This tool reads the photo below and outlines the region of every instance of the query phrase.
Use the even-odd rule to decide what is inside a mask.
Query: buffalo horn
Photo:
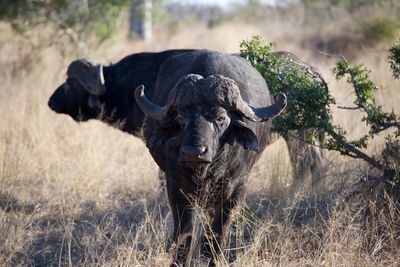
[[[252,108],[252,109],[256,116],[258,121],[266,121],[271,118],[275,117],[278,115],[286,108],[287,104],[287,98],[285,94],[283,93],[279,93],[276,99],[275,103],[270,106],[259,108]]]
[[[90,86],[86,88],[89,93],[96,96],[100,96],[104,94],[105,94],[106,90],[105,81],[103,71],[103,66],[104,65],[100,64],[96,66],[97,73],[97,77],[96,86],[92,87],[90,87]]]
[[[138,105],[145,115],[155,120],[161,121],[166,115],[168,111],[168,106],[161,107],[153,103],[145,96],[144,91],[145,88],[142,84],[135,89],[135,98]]]

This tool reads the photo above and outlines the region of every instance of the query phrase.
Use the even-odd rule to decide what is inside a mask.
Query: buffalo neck
[[[100,101],[104,104],[104,108],[101,120],[111,126],[119,129],[123,131],[139,137],[143,121],[143,114],[141,111],[137,112],[137,106],[132,93],[134,89],[134,81],[131,76],[131,72],[121,72],[114,64],[103,68],[106,87],[106,93],[100,97]]]

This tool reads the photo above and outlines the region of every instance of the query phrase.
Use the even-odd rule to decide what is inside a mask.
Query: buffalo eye
[[[226,117],[224,116],[220,116],[215,120],[219,123],[222,124],[226,119]]]
[[[176,115],[175,119],[178,123],[182,125],[186,124],[186,120],[183,116],[178,114],[179,115]]]

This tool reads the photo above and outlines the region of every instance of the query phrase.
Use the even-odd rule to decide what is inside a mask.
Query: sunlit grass
[[[160,187],[158,169],[142,141],[98,122],[76,123],[66,116],[53,113],[47,106],[47,98],[63,80],[67,64],[78,55],[61,56],[56,45],[34,51],[39,54],[32,57],[31,52],[2,25],[7,40],[0,43],[0,200],[0,265],[13,266],[39,265],[96,266],[168,266],[172,257],[165,251],[171,242],[172,220],[165,193]],[[338,197],[338,189],[351,183],[366,167],[359,162],[349,160],[332,153],[327,158],[328,173],[315,184],[306,179],[300,183],[292,177],[285,143],[280,139],[267,149],[253,170],[249,183],[246,203],[234,216],[229,248],[220,262],[220,267],[232,262],[236,266],[397,266],[400,253],[395,217],[385,216],[377,211],[375,224],[363,221],[364,206],[374,204],[362,198]],[[333,60],[319,56],[301,46],[302,29],[286,25],[284,29],[275,25],[257,26],[240,24],[234,25],[223,24],[210,30],[200,25],[193,29],[184,29],[172,36],[167,36],[162,30],[152,43],[128,42],[122,34],[92,54],[104,62],[115,61],[132,52],[176,48],[207,48],[230,52],[237,52],[240,41],[256,34],[262,35],[265,40],[277,42],[279,48],[292,51],[320,69],[329,82],[340,104],[352,102],[351,92],[340,84],[336,84],[330,74]],[[372,76],[376,82],[384,84],[389,90],[379,92],[379,99],[388,110],[399,107],[400,94],[393,89],[398,85],[387,83],[390,78],[384,58],[385,50],[359,56],[373,71]],[[354,123],[358,117],[336,110],[335,119],[349,128],[350,134],[357,135],[362,132],[362,126]],[[288,34],[297,42],[287,42]],[[399,214],[393,205],[391,214]],[[207,222],[199,220],[199,228]],[[380,149],[378,141],[373,149]],[[202,264],[194,258],[194,265]],[[386,235],[380,234],[384,228]]]

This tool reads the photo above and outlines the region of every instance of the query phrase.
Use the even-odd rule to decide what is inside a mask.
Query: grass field
[[[31,48],[46,33],[45,29],[29,41],[14,34],[7,25],[0,24],[0,248],[0,266],[168,266],[171,257],[165,251],[172,228],[172,219],[165,194],[160,188],[159,171],[142,141],[96,121],[78,124],[67,116],[55,114],[47,106],[48,97],[65,78],[66,67],[75,57],[83,55],[60,46],[60,42],[39,48]],[[399,223],[397,207],[388,200],[386,208],[391,211],[390,217],[377,206],[373,222],[364,219],[365,207],[376,205],[364,197],[346,198],[344,192],[360,174],[368,170],[363,163],[345,158],[335,153],[329,153],[326,160],[327,174],[314,185],[307,179],[300,183],[291,175],[287,149],[284,140],[280,139],[266,150],[252,172],[249,184],[246,205],[236,214],[231,236],[231,247],[227,257],[220,260],[220,267],[230,263],[234,266],[398,266],[400,262],[397,227]],[[291,51],[307,62],[319,68],[330,84],[331,89],[339,104],[352,103],[351,90],[343,83],[336,83],[330,72],[335,60],[319,54],[305,40],[312,35],[311,29],[304,29],[292,22],[274,22],[262,26],[240,23],[223,24],[211,29],[199,24],[188,28],[182,27],[171,33],[161,28],[156,30],[154,41],[149,43],[126,39],[124,31],[88,54],[104,63],[115,62],[130,53],[178,48],[205,48],[228,52],[238,52],[240,41],[260,34],[265,40],[275,42],[279,50]],[[387,89],[378,92],[378,97],[385,109],[400,112],[400,84],[392,82],[386,57],[389,44],[361,50],[352,57],[356,62],[363,62],[372,70],[371,77]],[[334,110],[335,120],[348,128],[351,136],[358,136],[364,129],[358,120],[361,114],[349,115],[348,111]],[[379,151],[379,137],[369,151]],[[333,25],[328,32],[333,35]]]

